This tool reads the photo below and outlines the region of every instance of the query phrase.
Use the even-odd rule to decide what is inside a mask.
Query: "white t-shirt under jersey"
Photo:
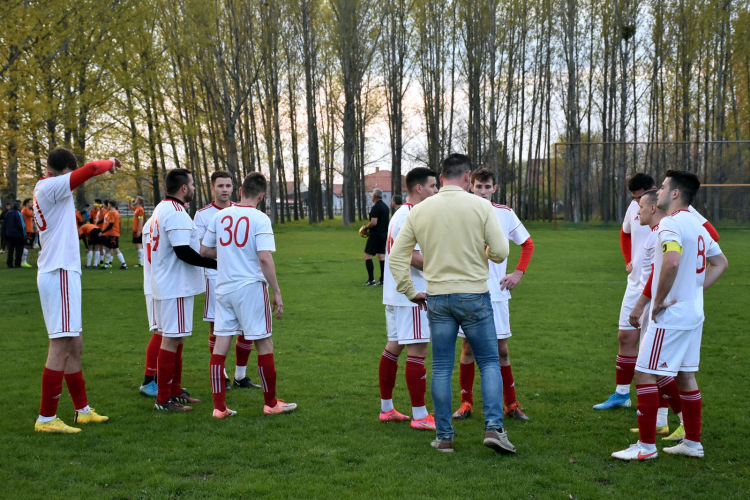
[[[168,198],[159,203],[152,214],[150,227],[151,251],[152,290],[154,299],[160,300],[197,295],[205,291],[205,284],[203,278],[203,268],[187,264],[178,258],[173,247],[188,245],[197,252],[201,249],[193,221],[182,204],[178,201]]]
[[[79,242],[74,202],[70,185],[71,173],[40,179],[35,187],[33,197],[34,219],[39,232],[41,249],[38,260],[38,274],[53,272],[58,269],[81,273]]]
[[[639,283],[641,273],[643,253],[646,241],[651,231],[648,225],[640,225],[640,218],[638,214],[639,208],[638,202],[632,200],[626,212],[624,219],[622,228],[625,233],[631,234],[631,255],[632,271],[628,274],[627,284],[631,287],[637,287]]]
[[[143,259],[144,289],[144,295],[152,295],[151,272],[151,264],[150,233],[148,229],[150,227],[151,219],[150,217],[144,224],[145,229],[142,233],[142,246],[146,254],[146,258]]]
[[[224,295],[256,282],[267,282],[263,274],[258,255],[259,250],[275,252],[275,242],[271,222],[268,216],[254,207],[235,204],[216,213],[214,217],[209,223],[202,242],[204,246],[217,249],[217,272],[216,291],[217,295]]]
[[[531,236],[528,232],[512,209],[504,205],[492,203],[494,212],[497,216],[506,238],[518,245],[522,244]],[[507,272],[507,258],[500,264],[489,261],[489,270],[490,276],[488,280],[488,284],[491,296],[491,301],[495,302],[506,301],[510,299],[511,295],[509,290],[501,290],[500,280],[506,276]]]
[[[194,220],[199,241],[203,239],[205,235],[207,227],[214,217],[222,208],[218,207],[213,201],[211,203],[198,210],[195,215]],[[211,279],[215,279],[217,275],[217,270],[205,268],[205,276]]]
[[[383,305],[415,307],[418,305],[408,300],[405,295],[397,292],[396,284],[388,264],[390,251],[413,205],[406,202],[394,214],[389,222],[385,256],[383,294]],[[410,265],[410,275],[416,290],[422,292],[426,292],[426,283],[422,271]],[[414,250],[420,251],[419,246],[417,244]]]
[[[687,210],[680,210],[661,220],[658,231],[659,247],[654,250],[654,275],[652,283],[652,297],[655,298],[663,262],[663,245],[669,242],[677,242],[683,249],[677,274],[673,285],[664,302],[677,301],[659,314],[656,319],[657,328],[689,330],[696,328],[704,321],[703,300],[703,288],[708,257],[719,255],[721,250],[718,244],[713,241],[698,219]]]

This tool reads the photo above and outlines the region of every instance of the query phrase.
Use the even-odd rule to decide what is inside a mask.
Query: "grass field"
[[[600,413],[591,409],[614,389],[617,317],[626,279],[615,227],[552,230],[546,225],[529,225],[536,247],[534,258],[510,305],[514,336],[510,344],[518,395],[532,421],[505,423],[518,455],[502,457],[482,446],[482,413],[456,425],[456,454],[437,454],[428,445],[434,434],[412,431],[407,424],[380,424],[377,366],[386,338],[380,288],[361,286],[366,277],[361,258],[364,240],[335,223],[312,229],[303,223],[277,227],[277,268],[285,305],[285,319],[274,324],[279,397],[300,404],[295,414],[263,417],[261,391],[231,391],[226,400],[239,416],[222,422],[213,420],[208,370],[207,325],[201,322],[202,308],[196,307],[193,337],[186,341],[183,384],[204,401],[191,414],[157,414],[152,401],[138,395],[148,338],[140,270],[86,271],[83,275],[84,370],[91,405],[111,419],[106,425],[87,427],[79,435],[48,435],[33,432],[47,342],[33,269],[0,270],[0,349],[6,361],[0,365],[0,378],[4,383],[0,429],[0,481],[3,498],[282,498],[409,498],[413,497],[488,498],[748,498],[750,487],[750,404],[746,395],[750,382],[750,340],[747,336],[750,230],[722,230],[720,243],[731,264],[726,274],[707,294],[700,383],[704,400],[704,460],[693,460],[665,455],[650,463],[620,463],[608,457],[637,439],[627,429],[636,424],[634,408]],[[410,411],[404,377],[404,354],[394,396],[397,409]],[[64,388],[58,415],[71,424],[72,404]],[[135,252],[125,243],[127,262],[135,263]],[[454,374],[454,407],[458,399],[458,369]],[[518,247],[511,247],[511,263],[518,259]],[[233,372],[232,354],[226,368]],[[257,381],[256,370],[247,371]]]

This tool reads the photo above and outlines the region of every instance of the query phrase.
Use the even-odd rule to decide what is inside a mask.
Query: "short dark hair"
[[[49,152],[47,160],[47,166],[51,169],[57,172],[61,172],[68,168],[74,170],[78,168],[77,160],[74,154],[66,148],[60,147],[56,147]]]
[[[22,206],[24,206],[28,203],[32,201],[32,199],[30,198],[26,198],[28,199],[24,199],[22,203]]]
[[[406,176],[406,183],[407,191],[411,192],[418,185],[423,185],[427,182],[430,177],[437,177],[437,173],[428,168],[424,167],[417,167],[408,172]]]
[[[85,207],[90,207],[90,205],[91,204],[87,203],[86,202]]]
[[[102,202],[102,200],[100,199],[95,199],[94,202],[97,203],[101,204]]]
[[[493,186],[496,184],[495,177],[493,172],[487,168],[482,167],[475,170],[472,174],[471,178],[471,182],[473,185],[475,181],[484,182],[492,181]]]
[[[698,178],[694,173],[685,171],[668,170],[666,173],[666,177],[670,179],[670,189],[678,189],[683,200],[690,204],[694,199],[700,187],[700,182]]]
[[[222,178],[228,178],[233,181],[233,179],[229,171],[223,170],[217,170],[212,173],[210,177],[210,181],[212,186],[214,185],[217,179]]]
[[[639,172],[630,177],[628,181],[628,188],[630,192],[636,192],[642,190],[650,190],[656,187],[656,185],[653,178],[648,174]]]
[[[392,198],[392,202],[397,205],[402,205],[403,203],[402,197],[399,195],[394,195]]]
[[[21,207],[19,203],[20,202],[14,202],[12,206],[12,209],[18,211],[19,211]]]
[[[113,208],[117,209],[118,206],[117,201],[113,200],[109,200],[109,204],[111,208]]]
[[[455,179],[472,170],[472,166],[470,158],[464,154],[454,153],[448,156],[442,161],[441,174],[446,179]]]
[[[646,199],[649,203],[654,204],[656,204],[657,200],[657,190],[655,189],[651,189],[647,191],[642,194],[641,199]]]
[[[166,193],[170,195],[174,194],[181,189],[182,186],[189,184],[190,180],[191,171],[183,168],[175,168],[168,171],[165,177],[165,183]]]
[[[110,200],[106,199],[103,201],[103,205],[107,205],[107,206],[109,205],[109,201]]]
[[[257,196],[261,193],[265,193],[267,185],[267,181],[264,175],[260,172],[251,172],[244,178],[242,185],[242,197],[249,198]]]

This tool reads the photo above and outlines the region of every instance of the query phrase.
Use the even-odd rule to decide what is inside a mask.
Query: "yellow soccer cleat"
[[[72,434],[81,432],[81,429],[69,426],[62,421],[60,418],[55,418],[52,420],[44,423],[37,420],[35,424],[34,428],[36,432],[59,433],[68,434]]]
[[[672,434],[666,437],[662,438],[663,441],[667,441],[676,442],[684,440],[685,436],[685,430],[683,426],[684,425],[680,425]]]
[[[74,422],[76,424],[99,423],[107,422],[109,419],[109,417],[97,414],[92,407],[88,413],[84,413],[76,411],[75,413]]]
[[[656,435],[668,435],[669,433],[669,427],[670,426],[667,425],[663,426],[657,426],[656,429]],[[639,429],[637,427],[635,428],[631,428],[630,431],[632,433],[639,433]]]

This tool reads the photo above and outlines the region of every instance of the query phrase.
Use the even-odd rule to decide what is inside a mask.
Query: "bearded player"
[[[398,358],[405,346],[407,351],[406,368],[406,383],[410,396],[412,407],[411,427],[420,430],[436,430],[434,417],[428,413],[425,405],[426,379],[425,361],[430,335],[429,324],[426,311],[410,301],[404,295],[397,292],[395,280],[387,264],[390,250],[412,207],[437,193],[436,173],[430,169],[419,167],[411,170],[406,177],[409,202],[401,206],[392,217],[388,226],[388,234],[385,252],[385,268],[383,298],[386,314],[387,342],[379,363],[379,382],[381,397],[380,421],[384,422],[409,420],[408,416],[399,412],[394,408],[392,395],[396,380],[398,365]],[[422,271],[423,257],[417,246],[412,253],[410,274],[418,291],[425,292],[426,286]]]
[[[244,179],[241,189],[241,202],[218,212],[209,224],[201,246],[201,255],[216,258],[218,265],[216,288],[217,297],[215,334],[217,339],[212,354],[210,364],[210,374],[214,404],[213,417],[220,419],[237,414],[225,405],[224,364],[232,337],[241,335],[254,341],[258,352],[257,362],[264,395],[264,415],[292,412],[298,406],[276,398],[276,375],[272,339],[272,310],[269,298],[269,286],[273,292],[273,309],[276,319],[281,320],[283,313],[283,304],[272,255],[276,250],[270,218],[256,208],[264,198],[267,184],[265,177],[259,172],[252,172]]]
[[[34,190],[34,217],[40,232],[42,247],[38,261],[38,276],[37,280],[43,315],[50,340],[47,359],[43,373],[40,412],[35,424],[35,431],[55,433],[78,433],[81,429],[68,426],[56,415],[64,378],[72,399],[75,411],[74,422],[78,424],[106,422],[109,418],[98,414],[89,406],[81,367],[82,329],[81,266],[73,196],[73,190],[92,177],[108,172],[114,173],[121,165],[117,159],[95,161],[78,168],[75,155],[66,149],[58,147],[49,152],[47,163],[47,176],[39,181]]]
[[[657,457],[655,437],[659,399],[657,380],[660,376],[675,376],[681,398],[685,433],[685,439],[675,446],[664,448],[665,453],[700,458],[705,455],[701,442],[701,395],[695,377],[699,365],[702,330],[705,317],[703,309],[703,291],[715,283],[728,266],[727,260],[709,233],[690,212],[689,207],[700,187],[700,182],[694,173],[669,170],[658,192],[657,206],[670,215],[662,219],[657,230],[659,247],[655,250],[653,275],[650,280],[652,299],[650,322],[641,343],[636,364],[636,386],[638,398],[638,415],[639,441],[625,450],[613,453],[612,457],[624,460],[649,460]]]
[[[211,190],[215,199],[208,205],[198,210],[195,216],[195,222],[199,238],[201,242],[211,221],[218,212],[232,205],[231,198],[233,191],[233,181],[231,175],[228,171],[216,171],[211,174]],[[216,340],[214,333],[216,298],[216,281],[217,271],[210,269],[205,269],[205,297],[203,321],[209,323],[209,353],[212,355]],[[252,340],[239,336],[236,341],[235,350],[236,359],[234,385],[240,388],[260,388],[260,386],[252,382],[250,378],[246,375],[246,371],[253,344]],[[225,390],[231,390],[232,384],[225,373]]]
[[[506,416],[523,421],[530,420],[522,410],[516,396],[514,379],[511,365],[509,359],[508,340],[511,336],[508,302],[511,297],[510,291],[516,287],[525,273],[534,251],[534,245],[529,233],[511,208],[504,205],[492,203],[496,215],[507,239],[522,247],[518,264],[514,272],[507,275],[507,259],[499,264],[489,261],[490,277],[488,281],[498,342],[498,349],[502,380],[505,411]],[[475,369],[473,352],[468,342],[463,338],[459,379],[461,388],[461,404],[458,410],[454,413],[453,418],[459,420],[470,417],[473,405],[473,388]],[[471,181],[473,193],[491,202],[492,198],[498,187],[495,182],[494,174],[486,168],[480,168],[472,173]],[[463,337],[462,331],[458,335]]]

